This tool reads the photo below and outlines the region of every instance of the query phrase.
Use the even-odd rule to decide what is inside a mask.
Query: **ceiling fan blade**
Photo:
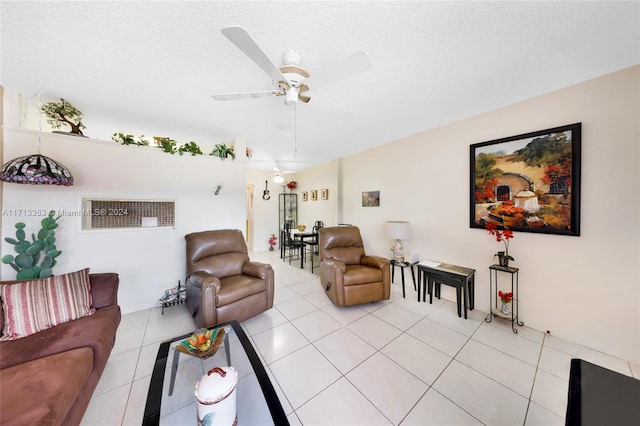
[[[365,72],[370,70],[372,66],[368,56],[364,51],[359,51],[323,70],[313,74],[303,82],[308,86],[314,89],[331,84],[336,82]]]
[[[355,116],[354,112],[348,109],[338,105],[319,97],[310,94],[310,101],[305,105],[309,105],[316,109],[334,117],[342,119],[349,119]]]
[[[243,27],[228,27],[221,30],[222,34],[226,37],[271,77],[273,81],[277,82],[286,80],[276,65],[272,62],[258,45],[247,32]]]
[[[210,96],[215,99],[220,101],[237,100],[243,99],[262,98],[281,96],[285,94],[284,88],[279,90],[274,90],[254,92],[231,93],[223,94],[214,94]]]

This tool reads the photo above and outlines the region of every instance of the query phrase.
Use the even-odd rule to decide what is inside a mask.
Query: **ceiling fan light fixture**
[[[0,180],[8,183],[29,184],[40,184],[69,186],[73,185],[73,177],[68,169],[60,163],[48,157],[38,153],[33,155],[25,156],[14,159],[4,164],[0,170]]]
[[[285,179],[284,178],[281,173],[275,173],[273,178],[273,182],[276,183],[283,183]]]
[[[40,154],[42,142],[41,138],[42,128],[42,83],[40,83],[38,92],[33,96],[38,96],[38,109],[39,113],[38,120],[39,125],[38,134],[38,153],[13,159],[5,163],[0,169],[0,181],[9,183],[26,184],[35,184],[54,185],[71,186],[74,182],[73,176],[67,167],[49,157]]]
[[[302,65],[302,56],[300,52],[294,49],[289,49],[284,52],[282,56],[282,60],[283,64],[288,65],[293,65],[298,66],[298,67]]]
[[[285,103],[288,105],[295,104],[298,102],[298,92],[295,88],[291,88],[286,91]]]

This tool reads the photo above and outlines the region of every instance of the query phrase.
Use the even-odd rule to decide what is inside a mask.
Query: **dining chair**
[[[309,243],[310,249],[310,254],[311,272],[313,273],[314,269],[316,266],[314,262],[314,257],[319,255],[319,246],[318,233],[320,229],[324,228],[324,224],[323,221],[316,221],[313,227],[312,231],[314,235],[313,239],[309,240],[308,245]]]
[[[290,224],[285,224],[285,228],[284,233],[286,241],[285,254],[285,258],[288,258],[290,265],[292,260],[300,259],[300,256],[305,256],[305,250],[307,243],[295,239],[292,233],[292,229]]]

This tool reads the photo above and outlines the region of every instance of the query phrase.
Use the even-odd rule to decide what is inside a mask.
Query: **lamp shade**
[[[410,223],[406,221],[388,221],[386,224],[386,232],[388,237],[392,239],[402,240],[406,240],[410,238],[411,234]]]
[[[27,184],[44,184],[68,186],[73,185],[73,178],[69,170],[63,165],[48,157],[38,154],[26,156],[17,158],[5,163],[0,171],[0,180],[5,182]]]

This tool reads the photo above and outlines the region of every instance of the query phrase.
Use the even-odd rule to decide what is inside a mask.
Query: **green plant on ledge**
[[[42,106],[41,109],[47,118],[47,121],[53,128],[58,129],[64,124],[65,124],[71,127],[70,133],[81,135],[83,135],[82,131],[85,127],[82,122],[83,113],[71,104],[62,98],[61,97],[60,102],[51,102]]]
[[[177,143],[176,141],[170,138],[166,137],[162,138],[157,138],[156,140],[163,152],[170,153],[170,154],[174,154],[178,151],[176,149]]]
[[[233,147],[227,147],[226,144],[222,143],[220,144],[216,144],[213,150],[210,154],[210,155],[218,157],[224,160],[225,159],[229,157],[231,157],[234,161],[236,157]]]
[[[183,155],[186,152],[191,153],[192,156],[201,155],[203,155],[203,153],[199,146],[194,142],[192,140],[191,142],[181,145],[178,150],[179,155]]]
[[[32,242],[26,239],[25,225],[22,221],[15,224],[16,232],[16,239],[8,237],[4,240],[13,245],[17,255],[15,256],[9,254],[2,257],[0,261],[5,264],[9,264],[17,273],[16,280],[24,280],[49,277],[53,275],[52,269],[57,262],[56,259],[62,252],[58,250],[55,245],[56,240],[54,231],[58,226],[57,221],[61,216],[55,217],[55,211],[52,210],[41,222],[42,227],[37,235],[31,234]]]
[[[112,140],[119,143],[123,145],[149,146],[149,141],[144,139],[144,135],[139,136],[137,139],[134,135],[130,134],[124,134],[121,132],[112,134]]]
[[[197,143],[193,141],[180,145],[174,140],[168,137],[153,137],[155,144],[165,153],[173,154],[177,153],[181,156],[189,152],[191,156],[204,155],[203,151]],[[125,134],[121,132],[117,132],[112,134],[112,140],[123,145],[149,146],[150,142],[144,138],[144,135],[137,137],[131,134]],[[228,147],[224,142],[220,144],[216,144],[213,150],[209,155],[224,159],[231,157],[234,161],[236,157],[235,151],[233,146]],[[252,151],[247,147],[246,152],[247,159],[252,157]]]

